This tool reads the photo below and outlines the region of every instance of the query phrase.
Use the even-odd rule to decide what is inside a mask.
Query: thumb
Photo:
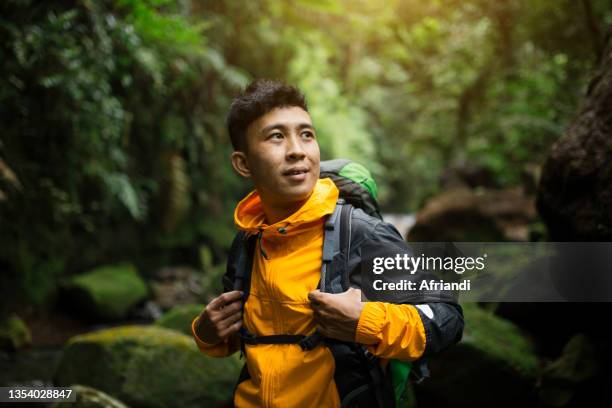
[[[360,288],[350,287],[348,290],[348,292],[357,293],[357,294],[361,294],[361,290]]]
[[[308,293],[308,299],[311,301],[317,301],[320,297],[321,293],[319,289],[317,289]]]
[[[345,293],[347,296],[361,299],[362,292],[361,289],[352,287],[350,287]]]

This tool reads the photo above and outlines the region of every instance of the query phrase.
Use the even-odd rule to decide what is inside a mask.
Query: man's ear
[[[247,158],[244,152],[240,151],[234,151],[231,155],[231,159],[232,165],[236,172],[240,174],[243,177],[247,178],[251,178],[251,174]]]

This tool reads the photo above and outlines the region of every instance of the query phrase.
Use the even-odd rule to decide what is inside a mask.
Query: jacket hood
[[[260,232],[268,233],[270,230],[274,235],[281,234],[286,236],[296,234],[301,230],[300,226],[314,222],[320,221],[322,217],[332,213],[336,205],[339,195],[339,191],[334,182],[329,178],[318,179],[312,193],[305,203],[297,211],[286,218],[270,225],[265,223],[265,216],[260,196],[256,190],[252,191],[242,200],[238,203],[234,212],[234,220],[237,227],[242,230],[252,234]]]

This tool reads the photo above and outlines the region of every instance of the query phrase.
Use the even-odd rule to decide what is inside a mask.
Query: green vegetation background
[[[392,212],[414,212],[441,189],[439,180],[446,168],[468,164],[488,169],[498,187],[517,185],[524,168],[541,163],[550,144],[559,138],[576,111],[602,49],[602,28],[612,22],[608,0],[538,0],[420,0],[214,1],[125,0],[109,1],[48,1],[8,0],[0,4],[0,268],[4,277],[0,303],[5,309],[21,303],[40,304],[54,294],[59,278],[104,263],[131,260],[145,273],[155,267],[175,263],[200,263],[203,257],[220,264],[233,233],[232,214],[235,203],[250,190],[250,185],[233,173],[228,159],[231,149],[224,122],[229,103],[240,88],[256,77],[280,78],[299,86],[306,93],[320,140],[323,158],[348,157],[368,165],[380,185],[383,209]]]

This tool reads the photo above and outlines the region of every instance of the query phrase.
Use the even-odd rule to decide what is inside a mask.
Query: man
[[[219,357],[228,356],[241,348],[239,329],[261,336],[313,333],[316,329],[327,338],[364,344],[371,353],[382,358],[413,361],[446,347],[459,339],[463,328],[461,309],[443,303],[418,305],[375,302],[362,302],[360,290],[353,287],[341,294],[322,293],[317,289],[320,277],[325,218],[333,212],[339,196],[339,190],[330,178],[319,179],[320,153],[315,130],[303,95],[295,88],[275,81],[259,80],[252,83],[232,103],[228,117],[229,132],[234,149],[231,158],[233,167],[241,176],[252,180],[255,189],[237,204],[233,218],[239,229],[257,238],[250,283],[250,293],[242,311],[241,291],[229,291],[212,300],[192,323],[193,335],[200,350],[207,355]],[[246,344],[245,352],[248,374],[235,390],[234,404],[239,407],[339,407],[341,403],[334,375],[336,363],[330,349],[323,344],[306,351],[296,344]],[[350,238],[378,245],[405,245],[393,227],[361,212],[360,237]],[[351,251],[351,271],[358,270],[358,256]],[[358,286],[357,281],[351,273],[351,286]]]

